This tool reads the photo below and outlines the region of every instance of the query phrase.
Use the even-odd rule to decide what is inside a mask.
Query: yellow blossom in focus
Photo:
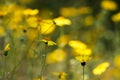
[[[115,22],[120,22],[120,12],[112,16],[112,20]]]
[[[66,58],[66,52],[64,50],[60,49],[57,49],[47,55],[46,62],[49,64],[60,62],[64,61]]]
[[[68,43],[70,47],[77,49],[77,48],[80,49],[85,50],[83,49],[87,48],[87,45],[82,42],[78,40],[70,40],[72,41],[68,41],[70,42]]]
[[[120,55],[116,55],[114,59],[114,65],[119,68],[120,66]]]
[[[33,15],[31,16],[36,15],[40,12],[39,11],[38,9],[32,9],[34,10],[30,9],[25,9],[24,11],[23,9],[23,14],[26,15]]]
[[[94,69],[93,70],[93,74],[96,75],[100,75],[104,72],[105,72],[108,67],[109,67],[110,63],[108,62],[104,62],[100,64]]]
[[[4,28],[1,26],[0,27],[0,36],[2,36],[5,32]]]
[[[60,13],[61,15],[66,17],[71,16],[75,16],[79,14],[77,9],[72,7],[67,7],[69,8],[61,8]]]
[[[101,3],[101,7],[106,10],[116,10],[117,9],[117,5],[116,2],[115,2],[111,0],[103,0]]]
[[[41,41],[48,45],[48,46],[52,46],[56,45],[56,43],[52,41],[48,38],[44,38],[46,39],[39,40]]]
[[[78,55],[74,57],[76,58],[75,59],[81,62],[81,63],[86,62],[91,59],[90,55]]]
[[[53,72],[55,73],[53,74],[58,76],[58,80],[66,80],[66,78],[67,74],[64,72]]]
[[[57,41],[58,46],[62,48],[63,47],[67,44],[69,39],[68,35],[63,35],[59,37]]]
[[[65,25],[71,25],[71,20],[63,17],[61,17],[63,16],[59,17],[52,20],[56,23],[56,25],[61,27]]]

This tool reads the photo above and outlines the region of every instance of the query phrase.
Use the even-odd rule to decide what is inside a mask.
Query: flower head
[[[59,80],[66,80],[66,75],[68,75],[64,72],[56,72],[53,74],[57,75]]]
[[[56,45],[56,43],[52,41],[48,38],[44,38],[46,39],[39,40],[41,41],[48,45],[48,46],[52,46]]]
[[[9,43],[5,46],[4,51],[4,55],[7,56],[10,49],[10,44]]]
[[[101,7],[106,10],[116,10],[117,9],[117,5],[114,1],[110,0],[103,0],[101,3]]]
[[[105,70],[109,67],[110,63],[108,62],[104,62],[100,64],[94,69],[93,70],[93,74],[97,75],[101,75],[104,71],[105,73]]]
[[[55,25],[57,25],[61,27],[65,25],[71,25],[71,20],[68,19],[61,16],[52,20],[57,24]]]

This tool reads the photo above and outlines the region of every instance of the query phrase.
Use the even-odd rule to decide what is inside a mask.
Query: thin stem
[[[41,79],[45,68],[46,62],[46,51],[47,47],[46,49],[47,45],[45,42],[45,50],[43,55],[42,56],[42,63],[40,75],[40,77]]]
[[[6,72],[7,65],[6,61],[6,57],[4,57],[4,67],[3,76],[3,80],[5,80]]]
[[[84,65],[83,67],[83,80],[84,80]]]

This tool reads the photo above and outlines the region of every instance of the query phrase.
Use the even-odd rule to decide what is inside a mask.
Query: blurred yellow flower
[[[120,66],[120,55],[116,55],[114,59],[114,65],[119,68]]]
[[[60,49],[57,49],[47,55],[46,62],[49,64],[60,62],[64,61],[66,58],[66,52],[64,50]]]
[[[66,80],[67,73],[63,72],[53,72],[55,73],[53,74],[58,76],[58,80]]]
[[[84,20],[84,24],[85,26],[89,26],[93,24],[94,20],[95,19],[91,16],[87,16]]]
[[[105,73],[106,69],[110,66],[110,63],[108,62],[104,62],[100,64],[94,69],[93,70],[93,74],[96,75],[101,75],[104,71]]]
[[[26,36],[28,40],[28,41],[32,42],[33,41],[37,38],[38,34],[38,32],[37,31],[33,29],[28,29],[30,30],[27,30]]]
[[[66,45],[67,45],[69,38],[69,36],[67,35],[64,35],[60,36],[57,40],[57,45],[62,48]]]
[[[77,9],[73,7],[68,7],[66,8],[61,8],[60,13],[62,16],[68,17],[75,16],[79,14]]]
[[[23,9],[23,14],[26,15],[32,15],[30,16],[36,15],[40,12],[39,11],[38,9],[25,9],[24,11]]]
[[[52,20],[54,21],[56,25],[61,27],[65,25],[71,25],[71,20],[63,17],[61,16]]]
[[[78,8],[78,11],[79,15],[83,14],[87,14],[92,12],[92,9],[89,7],[86,6]]]
[[[79,49],[83,50],[87,48],[87,45],[82,42],[78,40],[70,40],[72,41],[68,41],[70,42],[68,43],[70,47],[77,49]]]
[[[33,28],[37,28],[38,24],[37,19],[38,21],[37,17],[33,16],[32,17],[28,17],[26,20],[27,24],[31,27]]]
[[[112,16],[112,20],[115,22],[120,22],[120,12]]]
[[[41,41],[48,45],[48,46],[52,46],[56,45],[56,43],[52,41],[48,38],[44,38],[46,39],[39,40]]]
[[[116,10],[118,6],[117,6],[116,2],[115,2],[111,0],[103,0],[101,3],[101,7],[106,10]]]
[[[0,27],[0,36],[3,36],[5,32],[4,28],[1,26]]]

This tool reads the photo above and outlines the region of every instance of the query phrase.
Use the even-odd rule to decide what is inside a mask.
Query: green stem
[[[42,56],[42,63],[40,75],[40,78],[42,78],[45,67],[46,63],[46,51],[47,47],[46,49],[47,45],[45,42],[45,50],[43,55]]]
[[[6,57],[4,57],[4,67],[3,76],[3,80],[5,80],[6,74],[7,65],[6,61]]]
[[[83,80],[84,80],[84,65],[83,67]]]

